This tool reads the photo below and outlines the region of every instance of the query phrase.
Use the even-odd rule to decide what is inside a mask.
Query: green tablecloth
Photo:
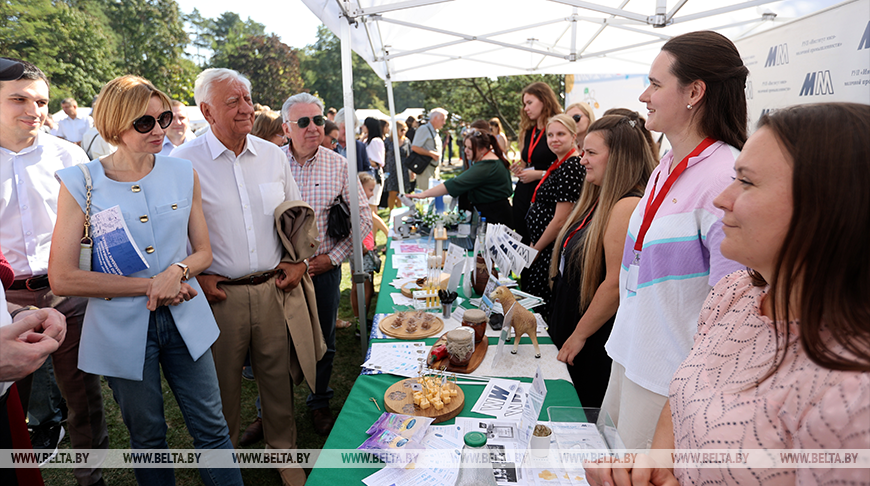
[[[356,381],[323,449],[350,449],[359,447],[369,436],[364,433],[373,422],[380,416],[384,409],[383,396],[389,386],[405,378],[390,375],[361,375]],[[347,468],[314,468],[310,474],[306,484],[310,486],[326,485],[331,486],[360,483],[362,479],[374,473],[378,469],[370,468],[351,469]],[[547,395],[539,419],[548,421],[547,406],[579,406],[579,401],[573,385],[563,380],[545,380],[547,387]],[[476,402],[483,390],[484,386],[460,386],[465,394],[465,406],[460,416],[470,417],[493,418],[470,412],[470,408]],[[370,401],[370,397],[377,398],[381,411]],[[452,419],[439,425],[453,424],[456,420]],[[531,382],[531,378],[524,378],[520,381]]]
[[[359,375],[327,440],[324,449],[350,449],[358,447],[369,437],[365,432],[384,410],[383,398],[386,391],[392,384],[405,378],[386,374],[379,375]],[[358,484],[364,478],[374,473],[377,469],[369,468],[352,469],[344,468],[315,468],[312,471],[306,484],[334,486],[348,484]],[[565,380],[545,380],[548,392],[539,419],[547,420],[547,406],[581,406],[573,385]],[[391,260],[395,252],[389,247],[384,267],[382,283],[375,312],[389,314],[393,312],[393,302],[389,294],[400,291],[389,284],[396,278],[398,271],[392,268]],[[484,386],[461,386],[466,397],[465,406],[459,416],[492,418],[469,411],[482,393]],[[552,344],[552,340],[547,337],[539,337],[539,344]],[[520,340],[520,345],[531,345],[531,340],[526,335]],[[436,337],[423,340],[430,346],[435,343]],[[371,401],[372,396],[378,400],[381,411]],[[497,345],[498,338],[489,338],[490,345]],[[463,307],[471,308],[466,298]],[[521,381],[532,382],[532,378],[522,378]],[[452,419],[442,424],[452,424],[456,421]],[[376,339],[371,342],[395,341]],[[461,297],[465,298],[460,287],[459,292]]]

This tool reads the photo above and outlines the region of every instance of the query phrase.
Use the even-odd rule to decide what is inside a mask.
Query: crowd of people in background
[[[377,291],[373,277],[383,266],[377,234],[391,231],[377,212],[401,206],[400,193],[415,201],[449,195],[490,222],[513,228],[538,255],[518,277],[521,290],[544,299],[540,311],[584,407],[600,407],[609,414],[627,448],[651,452],[646,468],[589,467],[590,484],[810,483],[869,480],[857,469],[670,468],[657,465],[655,451],[675,449],[870,449],[870,257],[862,246],[870,237],[870,106],[843,103],[795,106],[764,114],[751,137],[744,88],[748,72],[733,42],[715,32],[693,32],[669,39],[651,64],[648,88],[638,96],[647,113],[612,106],[598,116],[586,102],[564,105],[547,83],[535,82],[516,95],[520,117],[518,141],[508,140],[501,119],[457,120],[443,107],[395,124],[330,107],[310,93],[290,94],[279,111],[254,104],[249,79],[230,69],[207,69],[198,75],[193,92],[208,126],[194,134],[184,106],[141,77],[121,75],[104,86],[89,116],[81,116],[74,98],[61,101],[65,117],[55,124],[48,115],[49,81],[36,65],[0,57],[0,218],[0,329],[2,397],[0,420],[0,449],[19,448],[22,425],[14,418],[28,412],[35,447],[54,447],[60,438],[61,396],[68,410],[67,425],[73,448],[106,450],[108,437],[99,376],[106,376],[135,449],[167,449],[161,371],[178,401],[196,448],[220,451],[263,441],[269,449],[296,449],[293,388],[305,381],[311,391],[306,401],[316,432],[327,435],[334,425],[331,380],[337,331],[354,325],[338,318],[341,274],[354,236],[334,228],[329,211],[338,203],[358,199],[366,310]],[[92,271],[82,243],[92,215],[118,206],[148,267],[126,276]],[[257,383],[259,418],[245,427],[240,419],[242,369],[249,364]],[[204,463],[200,471],[205,484],[242,484],[240,470]],[[173,469],[135,469],[138,484],[174,484]],[[77,468],[74,475],[80,485],[105,484],[100,468]],[[33,471],[1,471],[2,484],[31,484]],[[279,469],[284,484],[305,484],[302,468]],[[359,332],[368,332],[355,291],[350,294]],[[355,143],[356,161],[347,160],[349,144]],[[453,144],[459,148],[459,167],[453,167]],[[348,183],[348,172],[355,166],[359,179]],[[441,170],[458,173],[441,182]]]

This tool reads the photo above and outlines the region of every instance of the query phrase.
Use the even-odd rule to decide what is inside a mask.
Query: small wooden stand
[[[433,232],[435,242],[436,240],[435,249],[435,256],[438,256],[442,258],[441,262],[443,263],[446,256],[446,247],[444,242],[448,241],[447,230],[442,227],[437,227],[432,230]]]
[[[432,336],[442,331],[444,326],[442,318],[436,317],[436,320],[428,330],[424,330],[420,327],[413,333],[406,332],[404,326],[397,329],[392,329],[391,324],[396,318],[394,314],[381,319],[379,323],[380,330],[386,335],[397,339],[412,340],[417,340]]]
[[[422,417],[431,417],[435,419],[433,423],[438,423],[446,421],[455,417],[462,411],[465,401],[464,393],[459,386],[452,384],[449,386],[456,387],[458,394],[451,399],[451,403],[444,406],[441,410],[436,410],[432,405],[424,411],[414,404],[412,385],[418,382],[416,378],[409,378],[394,384],[388,388],[384,396],[384,401],[385,407],[389,412]]]
[[[475,344],[475,349],[467,365],[463,367],[454,366],[450,363],[449,356],[434,362],[430,367],[431,369],[440,370],[446,367],[446,370],[451,372],[469,374],[478,368],[482,362],[486,354],[488,346],[488,338],[484,336],[480,343]],[[442,344],[446,344],[446,335],[439,338],[429,351]]]

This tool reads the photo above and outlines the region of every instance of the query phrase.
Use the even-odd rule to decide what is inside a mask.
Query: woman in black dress
[[[551,308],[548,332],[559,349],[558,360],[566,362],[583,407],[600,407],[608,384],[611,362],[604,348],[612,327],[619,300],[618,284],[623,248],[630,217],[639,201],[656,162],[644,133],[644,121],[634,112],[629,116],[605,116],[592,124],[584,141],[584,151],[581,163],[587,170],[582,194],[557,238],[549,273],[553,278],[553,301],[560,303]]]
[[[525,220],[530,207],[533,194],[538,183],[552,163],[556,160],[556,156],[550,149],[545,139],[546,123],[551,117],[562,112],[561,105],[557,96],[545,82],[535,82],[524,88],[522,95],[522,107],[520,113],[521,143],[520,152],[522,161],[512,166],[511,170],[519,180],[515,187],[513,201],[513,219],[518,233],[522,236],[525,243],[529,243],[529,232]]]
[[[545,304],[540,311],[544,316],[548,316],[552,296],[549,272],[553,243],[568,217],[574,204],[579,198],[586,171],[581,164],[574,140],[576,125],[572,118],[564,114],[559,114],[549,119],[546,125],[548,146],[558,159],[545,172],[533,192],[531,199],[531,206],[525,218],[530,240],[534,249],[538,251],[535,261],[522,272],[521,286],[524,291],[544,299]]]

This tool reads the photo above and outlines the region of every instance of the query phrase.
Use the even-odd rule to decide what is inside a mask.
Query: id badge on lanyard
[[[626,290],[630,292],[637,292],[638,281],[639,265],[639,254],[635,252],[635,258],[629,266],[625,286]]]

